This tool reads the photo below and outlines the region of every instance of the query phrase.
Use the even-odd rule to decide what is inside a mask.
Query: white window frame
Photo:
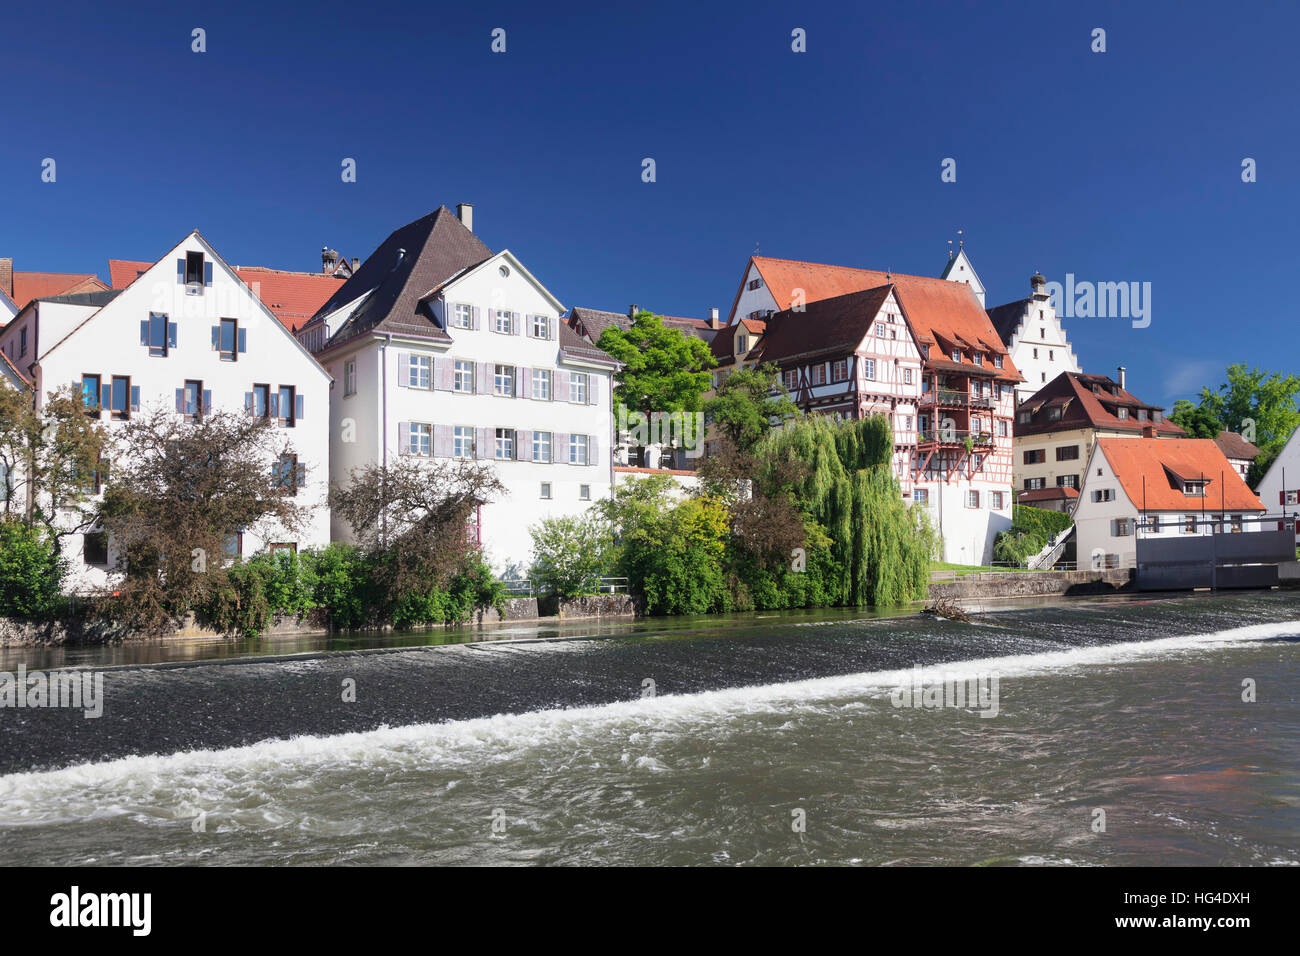
[[[514,316],[509,310],[493,310],[493,331],[499,334],[513,334]]]
[[[551,432],[534,431],[532,439],[531,461],[539,463],[550,463],[553,459],[553,436]]]
[[[460,459],[473,459],[475,455],[475,429],[471,426],[458,425],[453,427],[453,457]]]
[[[549,401],[552,397],[552,370],[533,368],[531,372],[530,392],[532,399],[537,400]]]
[[[516,367],[511,365],[493,364],[493,395],[505,397],[515,397],[515,385]]]
[[[569,435],[568,463],[572,465],[588,465],[587,455],[589,436],[575,433]]]
[[[570,372],[569,393],[569,402],[577,404],[584,404],[588,403],[589,374],[584,372]]]
[[[473,306],[463,303],[455,303],[452,307],[452,323],[453,327],[463,329],[472,329],[473,325]]]
[[[428,390],[432,388],[433,363],[431,356],[408,353],[407,383],[408,387]]]
[[[505,428],[496,428],[494,432],[494,459],[499,461],[514,460],[516,444],[516,433],[513,429]]]
[[[454,360],[453,371],[453,391],[462,394],[473,394],[475,383],[475,367],[473,361],[463,360]]]
[[[356,360],[346,360],[344,367],[344,393],[345,397],[356,394]]]
[[[408,427],[408,433],[406,437],[407,454],[419,457],[432,457],[433,429],[431,424],[420,422],[409,422]]]

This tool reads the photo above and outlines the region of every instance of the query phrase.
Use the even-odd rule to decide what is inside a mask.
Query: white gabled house
[[[1036,273],[1031,279],[1031,296],[987,310],[990,320],[1025,380],[1015,387],[1017,404],[1029,398],[1064,372],[1081,373],[1080,365],[1046,288],[1046,278]],[[1122,370],[1119,385],[1124,386]]]
[[[330,539],[327,507],[329,375],[196,230],[124,289],[34,301],[0,335],[0,350],[9,356],[27,349],[28,368],[15,362],[32,380],[38,404],[59,387],[73,382],[82,392],[87,414],[111,427],[153,405],[174,410],[177,415],[192,419],[214,408],[259,415],[275,420],[292,447],[291,461],[266,462],[268,483],[281,468],[293,477],[299,502],[312,510],[306,531],[293,535],[281,528],[232,529],[239,552],[247,556],[259,551],[324,546]],[[114,544],[93,531],[74,537],[68,556],[73,565],[72,587],[81,590],[104,584],[118,556]]]
[[[545,517],[579,514],[609,494],[613,480],[611,399],[616,360],[581,338],[563,319],[564,307],[509,250],[494,253],[473,234],[470,206],[461,205],[459,218],[444,207],[393,232],[298,334],[342,385],[331,397],[331,473],[334,483],[346,485],[355,469],[409,457],[428,460],[457,458],[492,461],[506,494],[479,507],[473,531],[487,559],[498,571],[530,562],[532,551],[531,526]],[[352,531],[336,520],[334,538],[348,540]]]
[[[1276,518],[1276,524],[1269,526],[1281,530],[1292,526],[1296,537],[1297,547],[1300,547],[1300,428],[1296,428],[1259,483],[1257,490],[1258,497],[1266,508],[1270,519]]]

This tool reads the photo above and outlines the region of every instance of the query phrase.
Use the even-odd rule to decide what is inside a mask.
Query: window
[[[960,363],[962,359],[962,355],[961,351],[957,349],[953,349],[951,353],[951,357],[952,361]]]
[[[587,373],[572,372],[570,376],[569,401],[575,403],[587,403],[588,399],[589,377]]]
[[[569,464],[587,465],[588,436],[576,434],[571,434],[569,440]]]
[[[1045,449],[1032,449],[1023,452],[1023,463],[1027,465],[1031,464],[1045,463]]]
[[[1204,497],[1205,493],[1205,481],[1186,481],[1183,485],[1183,492],[1186,496],[1193,497]]]
[[[202,286],[204,281],[204,256],[202,252],[187,252],[185,267],[185,284],[191,286]]]
[[[579,489],[579,496],[580,500],[588,501],[591,500],[591,486],[588,484],[580,484]]]
[[[973,361],[976,366],[983,366],[983,357],[982,353],[977,352],[973,354]]]
[[[432,360],[430,356],[424,355],[408,354],[407,385],[412,388],[427,389],[431,388],[432,376]]]
[[[1067,487],[1077,490],[1079,486],[1079,476],[1075,474],[1067,474],[1057,476],[1056,483],[1058,487]]]
[[[279,390],[278,422],[281,427],[290,428],[295,427],[296,421],[296,387],[282,385]]]
[[[1045,483],[1046,479],[1042,477],[1030,478],[1024,480],[1024,490],[1028,491],[1045,489]]]
[[[877,337],[882,339],[887,337],[887,330],[883,322],[877,322],[875,326],[876,334]]]
[[[903,368],[903,378],[904,384],[913,384],[913,370],[910,368]]]
[[[475,454],[475,446],[474,429],[469,426],[455,426],[453,432],[453,453],[455,458],[473,458]]]
[[[228,537],[225,544],[224,550],[226,557],[232,560],[239,558],[243,556],[243,532],[236,532]]]
[[[1038,349],[1034,348],[1032,352],[1032,356],[1034,359],[1038,359]]]
[[[127,420],[130,416],[130,402],[131,392],[130,377],[114,376],[111,381],[110,394],[111,398],[110,405],[110,417],[115,420]]]
[[[551,371],[544,369],[532,369],[531,374],[531,397],[535,400],[551,400]]]
[[[28,338],[28,330],[25,325],[19,332],[19,344],[18,355],[20,358],[25,356],[27,352]]]
[[[792,390],[796,389],[798,381],[798,372],[795,370],[787,370],[782,373],[783,384],[787,390]]]
[[[542,482],[540,485],[540,499],[551,499],[552,495],[552,487],[550,482]]]
[[[825,364],[819,364],[812,367],[812,384],[815,386],[825,384],[827,379],[827,372]]]
[[[541,463],[552,462],[552,434],[548,432],[538,432],[534,431],[532,439],[532,461]]]
[[[1153,422],[1158,424],[1162,422],[1163,418],[1162,412],[1158,410],[1153,410],[1151,414]]]
[[[503,365],[494,365],[494,394],[500,396],[513,397],[515,392],[514,382],[515,378],[515,370],[513,366]]]
[[[297,546],[296,542],[283,542],[279,543],[274,543],[269,545],[268,550],[271,556],[275,556],[279,554],[297,554]]]
[[[94,566],[106,566],[108,562],[108,535],[103,532],[94,532],[83,535],[83,564]]]
[[[294,454],[281,454],[274,467],[274,485],[276,489],[287,491],[290,495],[296,495],[298,491],[300,474],[299,469],[298,456]]]
[[[928,504],[928,489],[918,488],[913,491],[913,499],[916,503],[924,505]]]
[[[168,318],[165,314],[151,313],[148,320],[148,337],[147,342],[150,356],[165,357],[168,353]]]
[[[1048,410],[1048,417],[1049,421],[1055,421],[1060,419],[1062,414],[1062,407],[1053,407]]]
[[[873,382],[876,378],[876,364],[874,359],[863,359],[863,375],[865,380]]]
[[[471,395],[474,391],[474,365],[471,361],[457,360],[454,363],[454,374],[453,387],[454,391]]]
[[[1092,491],[1092,501],[1095,503],[1109,502],[1114,500],[1114,489],[1098,489]]]
[[[471,329],[473,325],[473,313],[472,306],[465,304],[455,304],[452,316],[452,323],[454,327],[465,329]]]
[[[1026,424],[1030,423],[1032,416],[1032,412],[1028,410],[1023,410],[1018,413],[1018,421],[1022,424]]]
[[[1233,533],[1239,533],[1243,531],[1243,516],[1240,514],[1233,514],[1230,519],[1230,525],[1229,530]]]
[[[1300,490],[1287,490],[1280,493],[1282,504],[1287,505],[1295,505],[1300,504]]]
[[[980,508],[980,492],[976,490],[970,490],[967,494],[967,500],[966,505],[970,508]]]
[[[1148,524],[1149,530],[1153,533],[1157,534],[1161,533],[1162,524],[1162,520],[1161,516],[1157,514],[1150,517]]]
[[[99,418],[101,407],[101,376],[96,374],[82,374],[82,396],[86,417]]]
[[[1184,517],[1182,533],[1187,534],[1193,534],[1197,533],[1197,516],[1193,514],[1185,514]]]
[[[1054,358],[1054,351],[1049,349],[1048,352],[1048,360],[1053,362]]]
[[[750,280],[746,288],[751,291],[760,288],[762,284],[762,280],[759,278],[754,279]]]
[[[345,362],[344,371],[344,392],[345,396],[350,396],[356,394],[356,364],[355,360],[350,360]]]
[[[748,352],[748,337],[744,335],[737,336],[737,354]]]
[[[1138,421],[1144,422],[1148,420],[1148,409],[1137,409],[1137,417]]]
[[[1078,460],[1079,456],[1079,445],[1071,445],[1069,446],[1058,446],[1056,449],[1056,461]]]
[[[1116,413],[1118,418],[1121,420],[1127,420],[1129,417],[1129,411],[1127,408],[1119,407]]]
[[[1004,506],[1004,497],[1003,492],[990,492],[991,500],[990,507],[994,510],[1002,510]]]
[[[1008,437],[1009,433],[1009,423],[1004,419],[999,419],[997,422],[997,433],[999,437]]]
[[[515,456],[515,432],[511,429],[505,429],[497,428],[494,434],[495,440],[494,455],[497,460],[513,460]]]
[[[219,356],[222,361],[237,361],[237,356],[239,332],[237,319],[220,319],[218,346]]]
[[[1000,355],[995,355],[993,359],[994,368],[1001,369],[1004,367],[1004,358]]]
[[[513,331],[513,316],[511,312],[504,310],[494,310],[494,331],[504,334],[511,334]]]
[[[407,454],[425,457],[432,456],[432,429],[431,424],[412,422],[408,425],[408,432],[406,436],[406,450]]]
[[[252,393],[253,399],[251,412],[255,418],[264,419],[270,419],[270,398],[271,390],[268,384],[254,384]]]
[[[201,381],[187,380],[183,389],[181,410],[186,421],[195,422],[199,421],[205,410],[203,406],[203,390]]]
[[[533,337],[540,339],[550,339],[550,321],[548,317],[543,315],[533,315]]]

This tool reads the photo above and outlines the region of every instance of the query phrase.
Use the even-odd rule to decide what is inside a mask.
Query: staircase
[[[1076,526],[1072,525],[1058,533],[1039,553],[1029,558],[1027,564],[1028,568],[1037,570],[1050,569],[1059,559],[1069,538],[1074,532]]]

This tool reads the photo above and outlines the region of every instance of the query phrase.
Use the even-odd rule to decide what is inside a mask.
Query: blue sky
[[[1034,269],[1053,279],[1151,282],[1152,325],[1136,330],[1125,319],[1070,319],[1066,327],[1086,370],[1110,373],[1121,362],[1137,395],[1161,405],[1221,380],[1228,361],[1297,372],[1293,297],[1300,161],[1293,46],[1300,22],[1296,3],[979,3],[511,4],[475,5],[312,3],[293,13],[234,1],[188,9],[178,5],[28,4],[7,8],[0,188],[0,250],[18,269],[107,273],[108,258],[155,259],[197,226],[233,264],[316,270],[322,244],[364,258],[392,229],[445,203],[474,202],[477,232],[494,249],[511,248],[565,304],[624,310],[631,301],[667,314],[703,316],[710,305],[727,312],[749,253],[937,276],[959,227],[993,305],[1025,296]],[[207,53],[190,52],[192,28],[207,30]],[[340,181],[342,158],[356,158],[357,183]],[[1257,160],[1258,182],[1241,182],[1242,158]],[[40,182],[43,158],[57,160],[57,183]],[[957,182],[940,182],[943,158],[957,159]],[[491,30],[506,29],[506,54],[490,52]],[[807,53],[791,52],[791,30],[807,30]],[[656,159],[657,182],[641,182],[642,158]],[[1090,51],[1093,28],[1106,29],[1106,53]]]

